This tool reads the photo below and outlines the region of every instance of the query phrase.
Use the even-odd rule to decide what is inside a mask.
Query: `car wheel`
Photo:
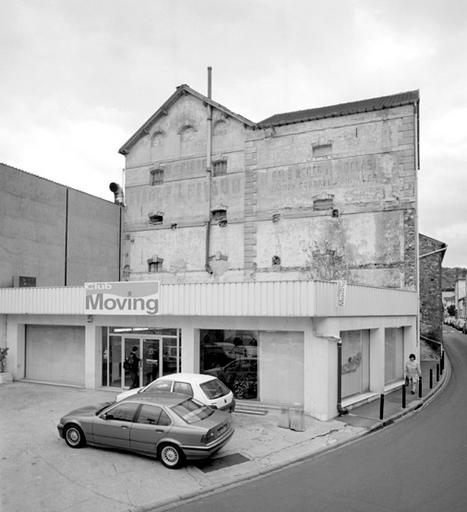
[[[64,435],[65,441],[68,446],[72,448],[79,448],[85,446],[86,440],[81,428],[76,425],[70,425],[65,428]]]
[[[180,448],[173,444],[164,444],[158,449],[159,458],[163,465],[170,469],[177,469],[183,464],[185,459],[183,451]]]

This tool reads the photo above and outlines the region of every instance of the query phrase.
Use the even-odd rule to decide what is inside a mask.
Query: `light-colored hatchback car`
[[[210,375],[191,373],[175,373],[158,378],[145,386],[124,391],[117,395],[116,400],[117,402],[139,393],[158,391],[163,391],[181,393],[195,399],[204,404],[217,409],[233,412],[235,408],[235,400],[232,391],[221,381],[217,377]]]

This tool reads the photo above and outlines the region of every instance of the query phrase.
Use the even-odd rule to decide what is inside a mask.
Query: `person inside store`
[[[135,345],[132,349],[128,359],[130,368],[129,369],[130,378],[131,380],[130,389],[133,389],[139,387],[139,367],[140,359],[137,354],[138,349]]]

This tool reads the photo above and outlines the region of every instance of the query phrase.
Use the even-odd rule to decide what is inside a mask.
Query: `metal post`
[[[422,378],[420,375],[419,382],[419,387],[418,392],[419,398],[422,398]]]
[[[402,408],[405,409],[406,407],[406,387],[405,383],[402,387]]]
[[[441,364],[440,368],[441,376],[444,370],[444,350],[443,350],[441,355],[440,366]]]
[[[433,387],[433,370],[434,369],[430,368],[430,389],[434,388]]]
[[[384,416],[384,394],[381,394],[380,397],[380,414],[379,419],[382,420]]]
[[[437,363],[436,368],[436,380],[438,383],[440,376],[440,368],[439,363]]]

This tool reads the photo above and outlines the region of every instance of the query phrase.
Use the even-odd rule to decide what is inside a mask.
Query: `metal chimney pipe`
[[[211,226],[212,190],[212,107],[209,102],[206,107],[207,111],[207,128],[206,161],[206,166],[208,186],[208,219],[206,224],[205,257],[205,268],[208,273],[213,274],[209,261],[210,249]],[[210,65],[207,69],[208,73],[208,87],[207,96],[210,101],[212,94],[212,69]]]
[[[209,65],[207,69],[208,73],[208,98],[211,99],[212,99],[212,67],[210,66]]]

